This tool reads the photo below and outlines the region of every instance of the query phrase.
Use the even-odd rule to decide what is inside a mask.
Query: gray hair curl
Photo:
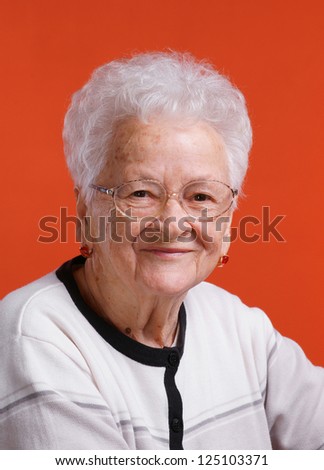
[[[231,84],[229,80],[220,74],[208,63],[196,60],[193,56],[187,53],[167,52],[155,52],[135,55],[128,59],[115,60],[96,69],[88,82],[74,94],[65,118],[63,134],[65,152],[68,166],[75,185],[86,195],[89,184],[95,181],[105,165],[107,160],[116,122],[128,117],[136,117],[144,122],[157,115],[178,118],[180,122],[193,121],[204,121],[213,127],[223,138],[229,163],[231,186],[240,190],[248,165],[248,155],[252,141],[252,133],[244,98],[241,92]]]

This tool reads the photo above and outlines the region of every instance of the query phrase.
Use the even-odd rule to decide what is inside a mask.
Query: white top
[[[264,313],[256,308],[248,308],[235,296],[211,284],[202,283],[190,290],[180,311],[180,330],[177,347],[160,349],[148,347],[133,340],[108,325],[84,304],[71,273],[71,263],[81,263],[80,257],[62,266],[57,275],[52,273],[8,295],[2,302],[0,320],[1,365],[0,372],[0,449],[170,449],[318,449],[324,446],[324,369],[311,365],[297,344],[277,333]]]

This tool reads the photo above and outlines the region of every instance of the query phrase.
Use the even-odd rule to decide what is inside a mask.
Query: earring
[[[220,257],[218,263],[217,262],[217,267],[222,267],[229,261],[229,257],[228,255],[224,255]]]
[[[93,249],[88,247],[85,243],[83,246],[82,244],[80,248],[79,248],[81,255],[85,258],[90,258],[93,252]]]

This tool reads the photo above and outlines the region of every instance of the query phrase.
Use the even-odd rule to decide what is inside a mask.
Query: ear
[[[234,211],[231,211],[228,215],[227,213],[228,220],[226,221],[225,228],[222,240],[222,248],[221,253],[222,255],[226,255],[228,252],[230,247],[231,239],[231,226],[232,222],[233,214]]]
[[[87,206],[78,187],[75,187],[74,189],[74,193],[76,201],[76,206],[77,214],[81,222],[87,214]]]
[[[88,207],[80,190],[78,187],[74,187],[74,193],[76,201],[76,208],[78,219],[80,220],[80,224],[78,224],[77,234],[77,238],[81,243],[86,243],[90,248],[90,240],[88,240],[89,236],[90,235],[86,236],[90,229],[85,229],[88,224],[87,216],[88,214]]]

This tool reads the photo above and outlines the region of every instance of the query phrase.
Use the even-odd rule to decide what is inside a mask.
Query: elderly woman
[[[128,60],[113,61],[96,70],[89,82],[75,94],[65,120],[64,137],[67,162],[74,181],[78,215],[81,221],[82,255],[67,262],[56,271],[9,295],[3,302],[1,318],[2,374],[0,389],[2,424],[0,442],[3,449],[317,449],[324,445],[324,369],[313,367],[298,346],[275,331],[266,315],[257,308],[248,308],[236,297],[213,285],[203,282],[216,266],[223,266],[228,259],[230,222],[246,170],[251,140],[250,126],[242,94],[211,67],[185,54],[154,53],[137,55]]]

